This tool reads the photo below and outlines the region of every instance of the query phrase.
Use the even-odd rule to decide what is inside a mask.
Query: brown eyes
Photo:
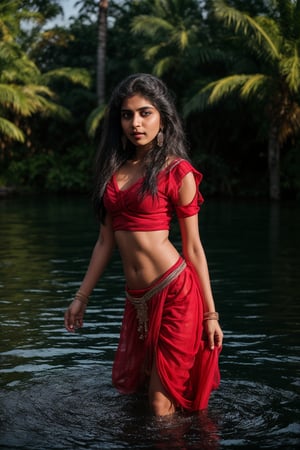
[[[133,118],[133,113],[129,111],[125,111],[121,112],[121,118],[127,120],[129,120]],[[139,112],[141,117],[146,117],[152,114],[153,113],[149,110],[144,110]]]
[[[132,114],[127,112],[122,112],[121,114],[121,118],[124,119],[128,119],[132,117]]]

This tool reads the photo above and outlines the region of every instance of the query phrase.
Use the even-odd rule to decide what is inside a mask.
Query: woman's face
[[[143,148],[148,145],[150,149],[153,141],[155,139],[161,127],[161,120],[160,113],[152,103],[144,97],[138,94],[135,95],[124,100],[121,107],[121,124],[124,134],[131,143],[138,148]]]

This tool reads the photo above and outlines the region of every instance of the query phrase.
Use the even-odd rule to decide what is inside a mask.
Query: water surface
[[[122,271],[117,252],[91,297],[83,329],[72,336],[63,329],[63,312],[79,286],[98,232],[88,199],[83,197],[14,197],[0,200],[0,301],[1,313],[0,370],[1,380],[0,403],[0,447],[4,449],[158,449],[230,449],[271,448],[294,449],[300,445],[299,401],[300,245],[299,240],[300,216],[297,204],[272,205],[260,202],[206,201],[200,213],[200,228],[209,263],[213,289],[225,336],[220,362],[222,380],[220,388],[212,395],[208,411],[197,414],[178,415],[164,420],[155,420],[148,411],[146,398],[139,396],[122,396],[111,386],[111,367],[118,339],[124,303]],[[180,242],[176,228],[172,233],[175,243]]]

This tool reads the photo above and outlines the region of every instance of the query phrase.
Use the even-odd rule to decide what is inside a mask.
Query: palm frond
[[[29,84],[25,85],[27,86],[18,86],[19,91],[20,90],[31,98],[36,96],[40,96],[41,95],[49,97],[49,98],[54,97],[54,94],[48,86],[43,85]]]
[[[265,44],[266,50],[271,57],[277,59],[280,57],[279,52],[276,46],[268,34],[260,24],[255,19],[248,15],[232,7],[227,6],[223,0],[214,0],[214,11],[217,18],[221,20],[229,27],[233,27],[236,34],[241,32],[247,37],[254,36],[259,46]]]
[[[15,86],[15,90],[18,94],[18,98],[19,102],[15,101],[11,108],[20,113],[23,116],[30,116],[37,112],[45,112],[48,108],[50,113],[52,107],[52,103],[45,97],[52,97],[53,93],[45,86],[27,85],[25,86]]]
[[[20,49],[15,43],[16,42],[10,42],[8,43],[2,40],[0,42],[0,60],[2,60],[7,63],[9,60],[9,62],[13,62],[14,61],[16,57],[18,57],[22,55],[22,53]]]
[[[246,80],[241,88],[241,98],[248,99],[253,96],[255,96],[255,98],[259,98],[265,90],[263,89],[270,80],[270,79],[267,75],[261,74],[255,74],[253,75],[249,75],[248,79]]]
[[[230,56],[222,50],[213,48],[214,47],[202,46],[196,46],[198,47],[193,47],[191,50],[192,57],[194,58],[201,63],[216,62],[228,63]]]
[[[12,86],[5,84],[1,83],[0,86],[0,104],[3,105],[10,104],[8,105],[13,104],[17,97],[17,95],[15,91]]]
[[[240,94],[242,87],[248,82],[252,75],[232,75],[215,81],[208,84],[197,93],[185,104],[184,109],[184,115],[187,116],[191,113],[195,111],[203,111],[209,107],[214,105],[218,103],[224,99],[224,98],[228,97],[234,93]]]
[[[169,32],[173,30],[173,26],[167,21],[160,17],[143,15],[138,16],[134,17],[131,23],[131,28],[133,32],[137,34],[139,33],[144,34],[150,36],[154,36],[159,32],[163,31],[165,32]]]
[[[42,115],[47,117],[50,116],[60,119],[64,121],[70,121],[72,117],[72,115],[70,111],[66,108],[59,104],[48,100],[42,97],[40,99],[39,107],[37,111],[40,111]]]
[[[187,48],[189,41],[189,34],[187,30],[183,29],[179,33],[178,32],[176,37],[179,45],[179,48],[183,50],[186,48]]]
[[[298,52],[296,47],[296,45],[294,49],[294,53],[293,57],[283,59],[280,66],[281,72],[285,77],[290,89],[293,93],[299,93],[300,91],[300,60]]]
[[[212,87],[211,94],[208,99],[208,103],[212,105],[218,102],[224,98],[229,96],[233,93],[241,90],[242,86],[246,83],[251,75],[231,75],[229,76],[209,84],[208,86]]]
[[[40,72],[34,62],[29,60],[29,59],[14,42],[10,43],[0,42],[0,65],[2,70],[0,72],[0,80],[3,82],[25,83],[29,82],[33,82],[33,80],[37,80],[40,75]]]
[[[86,123],[86,127],[87,133],[90,138],[94,138],[101,121],[103,118],[105,113],[106,107],[106,105],[100,105],[100,106],[94,109],[90,114],[87,119]]]
[[[22,57],[18,58],[18,59],[15,64],[15,68],[18,70],[19,74],[18,80],[19,79],[25,83],[37,81],[40,75],[40,71],[34,62],[30,60],[27,56],[28,55],[23,54]]]
[[[79,84],[87,88],[91,87],[91,77],[88,71],[84,69],[65,67],[50,71],[42,75],[42,81],[48,84],[51,80],[59,78],[64,78],[72,82],[72,83]]]
[[[23,116],[28,116],[34,112],[36,108],[32,104],[28,99],[28,96],[24,95],[23,89],[19,86],[10,85],[6,84],[0,84],[0,103],[4,109],[9,109]]]
[[[7,109],[24,117],[28,117],[38,112],[40,112],[46,115],[54,115],[64,120],[70,120],[70,112],[65,108],[50,100],[55,96],[47,86],[35,85],[28,85],[24,86],[14,85],[0,84],[0,103],[3,109]]]
[[[192,113],[198,111],[200,112],[205,110],[208,106],[209,102],[209,97],[211,93],[214,83],[210,83],[204,88],[199,91],[191,98],[187,101],[185,103],[183,109],[183,114],[185,118],[189,116]]]
[[[18,127],[8,120],[2,117],[0,117],[0,134],[1,134],[6,137],[15,141],[18,141],[23,143],[25,140],[24,134],[23,133]]]
[[[146,49],[145,50],[145,58],[149,60],[154,59],[157,55],[157,54],[167,45],[163,42],[158,43],[160,44],[154,45]]]
[[[5,21],[3,21],[0,17],[0,28],[1,40],[6,43],[7,42],[13,42],[13,37],[9,28],[5,23]]]
[[[283,35],[278,22],[267,16],[261,15],[263,16],[259,16],[255,17],[255,21],[261,29],[263,29],[266,34],[267,34],[269,38],[273,43],[277,50],[278,54],[280,53],[280,48],[282,43],[282,39]]]
[[[168,56],[159,60],[157,64],[155,65],[153,70],[154,74],[160,77],[165,73],[171,68],[175,66],[176,61],[173,56]]]

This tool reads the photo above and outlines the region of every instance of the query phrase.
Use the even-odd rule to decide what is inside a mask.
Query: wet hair
[[[172,96],[163,81],[153,75],[141,73],[137,73],[129,76],[118,85],[113,92],[107,107],[102,127],[99,148],[95,163],[95,187],[93,201],[96,214],[100,221],[104,222],[105,212],[103,204],[103,195],[107,184],[112,176],[127,160],[132,159],[135,153],[135,146],[127,139],[126,148],[122,145],[121,108],[124,100],[135,95],[140,95],[147,99],[159,112],[163,128],[164,141],[162,147],[158,147],[155,141],[152,148],[147,154],[144,162],[145,166],[145,174],[140,193],[143,197],[147,192],[154,196],[157,192],[157,175],[166,162],[167,157],[172,155],[188,159],[184,132]]]

